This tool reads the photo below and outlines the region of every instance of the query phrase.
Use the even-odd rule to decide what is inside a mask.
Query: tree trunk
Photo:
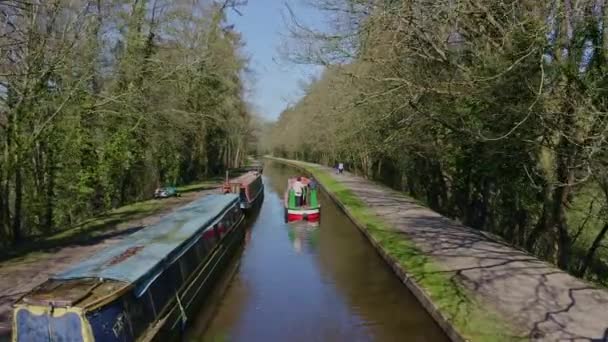
[[[602,34],[602,53],[604,57],[604,61],[605,63],[608,58],[608,1],[604,0],[602,18],[602,27],[603,25]]]
[[[125,204],[126,204],[127,198],[127,191],[130,171],[127,171],[125,175],[123,177],[121,182],[120,191],[119,202],[117,206],[121,206]]]
[[[23,189],[22,182],[22,170],[18,165],[15,172],[15,197],[13,222],[12,227],[13,243],[16,244],[20,243],[22,240],[22,230],[21,232],[22,224],[22,193]]]
[[[515,244],[519,246],[525,246],[526,231],[528,226],[528,219],[529,217],[528,212],[525,208],[525,205],[522,205],[521,200],[517,197],[515,207],[516,205],[516,211],[517,215],[516,219],[517,225],[517,233],[516,237]]]
[[[548,229],[549,225],[549,209],[550,201],[549,199],[550,189],[549,185],[545,185],[543,189],[543,195],[544,201],[541,215],[532,231],[529,235],[526,242],[525,247],[529,251],[533,252],[537,242],[541,235]]]
[[[489,206],[490,208],[489,200],[491,189],[491,184],[488,178],[486,176],[481,183],[480,199],[479,197],[477,212],[475,216],[476,218],[476,225],[478,229],[482,229],[486,228],[487,223],[489,214]]]
[[[50,149],[47,154],[47,172],[46,189],[45,224],[45,228],[48,231],[52,231],[54,227],[53,225],[54,207],[54,193],[55,177],[54,158],[52,149]]]
[[[3,238],[2,240],[6,241],[10,235],[9,226],[9,209],[8,186],[4,185],[9,183],[2,180],[2,173],[0,173],[0,233]]]
[[[591,246],[583,260],[579,269],[577,270],[576,275],[581,278],[585,276],[587,270],[592,262],[596,252],[599,248],[605,236],[608,231],[608,223],[605,223],[603,227],[594,240]]]
[[[96,24],[93,29],[92,38],[90,38],[94,40],[94,51],[98,53],[99,47],[99,33],[103,25],[103,17],[102,8],[101,4],[102,0],[96,0]],[[101,79],[96,67],[96,63],[90,63],[91,81],[91,88],[94,94],[97,95],[101,92]]]
[[[240,145],[237,145],[237,148],[235,153],[234,162],[234,167],[239,167],[240,161],[240,157],[239,159],[240,153]]]
[[[442,167],[440,163],[434,163],[433,167],[437,186],[436,186],[440,203],[440,209],[444,211],[447,210],[448,198],[448,189],[445,180]]]

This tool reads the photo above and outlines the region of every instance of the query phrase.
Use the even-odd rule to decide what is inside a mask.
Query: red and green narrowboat
[[[301,177],[288,178],[288,185],[284,195],[285,218],[286,222],[301,221],[308,221],[315,222],[320,220],[320,215],[321,207],[318,198],[318,187],[317,182],[306,177],[301,176]],[[299,179],[304,186],[301,205],[298,205],[293,187],[293,184]]]

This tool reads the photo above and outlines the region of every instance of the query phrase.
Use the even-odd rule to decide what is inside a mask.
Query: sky
[[[253,72],[253,77],[247,77],[247,87],[249,91],[246,99],[254,106],[254,110],[268,120],[276,120],[280,114],[289,104],[293,104],[302,96],[301,83],[320,74],[322,68],[317,66],[297,65],[287,62],[279,51],[279,47],[288,39],[286,35],[287,30],[285,17],[286,9],[284,0],[249,0],[248,4],[240,9],[242,16],[232,11],[228,14],[228,20],[242,35],[245,42],[244,54],[251,59],[249,67]],[[290,5],[297,15],[309,25],[322,28],[323,19],[322,14],[309,7],[291,1]]]

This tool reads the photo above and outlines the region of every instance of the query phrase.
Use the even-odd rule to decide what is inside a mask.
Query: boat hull
[[[245,174],[225,182],[222,188],[224,193],[233,193],[239,195],[240,208],[244,210],[250,209],[253,207],[263,198],[264,186],[262,179],[261,173],[257,171],[250,171]]]
[[[306,177],[294,177],[288,179],[287,189],[285,191],[283,200],[285,211],[285,221],[290,222],[301,221],[316,222],[320,221],[320,212],[321,207],[318,201],[318,190],[316,186],[311,186],[311,180]],[[298,179],[305,187],[303,193],[302,203],[298,203],[294,195],[293,185]]]
[[[241,196],[240,204],[240,208],[244,210],[249,210],[253,208],[263,200],[264,194],[264,188],[263,183],[257,190],[257,193],[253,195],[251,199],[249,199],[245,196]]]
[[[59,301],[52,301],[56,283],[65,285],[71,282],[76,283],[82,279],[63,280],[48,280],[50,292],[38,292],[38,296],[25,296],[15,306],[13,324],[13,341],[80,341],[84,342],[97,341],[142,341],[173,340],[181,334],[191,316],[196,312],[244,237],[245,228],[241,224],[245,216],[238,206],[238,201],[235,197],[230,206],[225,208],[215,222],[195,233],[192,238],[185,240],[185,248],[181,247],[172,263],[165,265],[164,270],[142,287],[124,282],[87,278],[87,282],[99,281],[95,288],[99,288],[116,283],[116,288],[96,302],[87,301],[64,304],[65,308],[56,306]],[[52,304],[43,305],[39,303],[32,304],[32,299],[39,299]]]
[[[299,221],[303,221],[316,222],[320,220],[320,208],[312,209],[292,209],[286,208],[286,220],[289,222]]]
[[[230,236],[227,236],[223,248],[219,248],[215,252],[203,266],[191,283],[180,293],[180,303],[173,301],[165,316],[157,322],[155,326],[151,328],[147,335],[142,338],[141,341],[176,341],[183,337],[185,331],[185,327],[189,321],[197,312],[201,305],[205,304],[206,295],[210,293],[232,257],[239,247],[245,235],[245,228],[233,230]]]

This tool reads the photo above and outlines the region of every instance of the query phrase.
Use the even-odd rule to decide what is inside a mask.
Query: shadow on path
[[[608,341],[608,291],[597,288],[558,269],[553,266],[511,246],[496,236],[463,226],[419,205],[414,201],[395,191],[347,173],[338,176],[326,167],[332,176],[355,194],[378,216],[392,228],[388,233],[410,241],[427,257],[440,267],[438,272],[446,274],[457,288],[463,287],[474,294],[476,299],[491,307],[506,321],[516,328],[520,339],[556,341]],[[470,293],[460,293],[459,301],[470,301]]]

